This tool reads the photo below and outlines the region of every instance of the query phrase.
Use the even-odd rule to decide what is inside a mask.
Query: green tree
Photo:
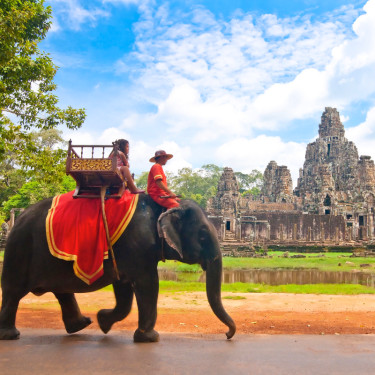
[[[16,159],[14,152],[8,151],[7,158],[0,162],[0,206],[1,204],[0,212],[8,216],[11,208],[25,208],[29,205],[41,199],[75,189],[75,181],[71,178],[66,176],[65,171],[66,151],[66,143],[61,137],[61,132],[56,129],[50,129],[30,133],[35,146],[39,151],[35,157],[31,154],[29,164],[34,168],[17,166]]]
[[[200,169],[194,170],[188,167],[180,169],[176,175],[167,171],[166,175],[169,186],[173,192],[179,195],[183,198],[191,199],[195,201],[204,208],[206,208],[208,200],[216,195],[218,183],[223,172],[223,168],[219,167],[214,164],[205,164]],[[251,173],[247,174],[240,172],[234,172],[239,185],[240,193],[244,195],[249,194],[256,195],[260,194],[263,181],[263,176],[260,171],[254,169]],[[148,172],[144,172],[136,179],[136,183],[139,188],[147,188],[147,182]]]
[[[12,195],[14,195],[17,191],[23,184],[26,180],[25,174],[23,171],[16,167],[16,158],[13,153],[8,151],[6,156],[8,156],[0,161],[0,204],[8,199]]]
[[[216,195],[218,183],[223,172],[223,168],[217,166],[213,164],[206,164],[201,167],[201,173],[203,174],[207,181],[210,186],[211,191],[209,192],[210,196],[212,196]]]
[[[136,186],[140,189],[145,189],[147,188],[147,184],[148,174],[150,172],[142,172],[140,176],[135,179]]]
[[[4,160],[11,152],[15,154],[19,165],[28,167],[33,169],[40,168],[46,158],[44,150],[38,146],[31,130],[47,130],[55,128],[60,125],[64,125],[71,129],[80,128],[85,118],[85,113],[83,109],[74,109],[70,107],[64,110],[58,107],[58,99],[54,92],[57,86],[53,81],[57,68],[53,63],[49,55],[39,50],[38,43],[44,39],[51,24],[51,7],[44,7],[44,0],[1,0],[0,5],[0,161]],[[52,162],[49,169],[55,169]],[[39,156],[42,162],[36,160]],[[43,169],[48,169],[45,163]]]
[[[65,175],[67,148],[67,143],[62,137],[62,131],[55,129],[48,129],[46,130],[42,130],[38,132],[32,132],[30,136],[34,145],[35,152],[29,155],[28,165],[23,168],[27,176],[45,183],[60,183]]]
[[[206,164],[201,167],[201,169],[205,174],[205,176],[214,179],[212,180],[217,180],[217,182],[219,181],[220,177],[223,172],[223,168],[215,165],[216,164]]]
[[[260,194],[263,183],[263,174],[258,170],[254,169],[251,173],[247,174],[241,173],[243,172],[236,172],[234,173],[236,177],[237,181],[239,185],[239,189],[241,194],[245,195],[249,194],[254,195],[258,195]]]
[[[11,208],[26,208],[31,205],[41,200],[58,194],[62,194],[75,189],[76,183],[74,179],[69,176],[65,175],[61,181],[55,181],[55,183],[51,183],[41,182],[36,180],[32,180],[27,182],[20,188],[18,192],[9,198],[3,205],[3,211],[8,218]]]
[[[171,189],[177,194],[181,195],[182,197],[194,200],[204,208],[206,207],[208,199],[216,195],[219,178],[223,169],[213,164],[209,164],[201,167],[201,169],[195,171],[190,168],[183,168],[179,170],[177,175],[173,175],[168,179]]]
[[[35,147],[39,151],[35,154],[30,156],[29,167],[24,166],[20,167],[17,163],[17,154],[13,151],[8,151],[5,158],[0,161],[0,205],[10,197],[16,194],[17,192],[27,181],[34,180],[45,183],[58,184],[61,182],[65,174],[66,147],[66,143],[61,137],[61,132],[56,129],[50,129],[30,133],[30,136],[33,140]]]

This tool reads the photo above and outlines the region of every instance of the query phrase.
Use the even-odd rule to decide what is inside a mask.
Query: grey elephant
[[[2,291],[2,304],[0,312],[0,340],[10,340],[19,338],[20,333],[15,326],[16,314],[20,300],[29,292],[39,295],[49,292],[54,293],[61,307],[63,321],[67,332],[72,333],[80,331],[91,323],[90,318],[83,316],[76,301],[74,293],[84,293],[97,290],[112,283],[117,305],[112,309],[102,309],[97,314],[98,323],[104,333],[108,333],[113,324],[124,319],[130,313],[134,294],[137,302],[139,313],[138,327],[133,336],[134,342],[155,342],[159,340],[159,335],[154,329],[157,317],[157,303],[159,288],[157,265],[161,258],[172,259],[191,264],[199,264],[206,272],[206,290],[209,303],[214,313],[230,329],[226,334],[228,339],[232,338],[236,330],[235,323],[223,307],[221,300],[222,257],[215,229],[199,206],[194,201],[182,200],[179,208],[169,210],[160,217],[159,228],[166,241],[160,238],[157,227],[158,219],[162,212],[161,208],[146,195],[141,195],[132,219],[125,231],[115,244],[113,248],[118,267],[120,280],[116,278],[111,259],[103,261],[104,275],[89,286],[73,274],[72,262],[55,258],[50,254],[46,238],[45,222],[52,200],[48,199],[31,206],[20,215],[9,235],[6,245],[1,283]]]

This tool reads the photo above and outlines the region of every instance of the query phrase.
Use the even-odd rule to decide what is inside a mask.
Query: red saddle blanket
[[[46,230],[48,246],[52,255],[60,259],[74,261],[73,269],[76,275],[87,284],[91,284],[103,274],[103,260],[108,258],[108,246],[102,215],[100,198],[86,198],[72,199],[74,191],[54,197],[46,219]],[[105,209],[110,236],[110,240],[112,245],[117,241],[128,225],[134,214],[138,200],[138,195],[125,191],[120,199],[106,199],[105,204]]]

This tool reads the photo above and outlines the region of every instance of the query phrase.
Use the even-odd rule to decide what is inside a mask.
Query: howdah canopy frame
[[[126,186],[126,182],[117,168],[118,145],[114,141],[112,145],[73,145],[70,139],[66,164],[66,174],[72,176],[76,182],[76,189],[72,198],[100,198],[102,215],[108,245],[111,255],[117,279],[119,280],[119,274],[110,238],[107,219],[106,220],[105,206],[104,202],[106,198],[120,198],[124,192]],[[113,150],[111,158],[105,156],[106,150],[110,149],[109,153]],[[86,157],[85,148],[89,153],[91,157]]]

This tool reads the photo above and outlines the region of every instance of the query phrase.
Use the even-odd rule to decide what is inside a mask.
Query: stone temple
[[[307,146],[304,164],[300,170],[296,188],[293,190],[292,178],[288,166],[280,166],[274,161],[270,161],[264,172],[264,182],[260,197],[241,196],[235,176],[231,168],[225,168],[218,185],[218,194],[208,202],[207,211],[210,219],[214,224],[222,241],[234,241],[262,246],[277,245],[314,246],[369,246],[373,242],[375,234],[374,221],[375,193],[375,165],[370,156],[359,156],[355,144],[345,138],[345,129],[335,108],[326,107],[321,117],[318,138]]]

